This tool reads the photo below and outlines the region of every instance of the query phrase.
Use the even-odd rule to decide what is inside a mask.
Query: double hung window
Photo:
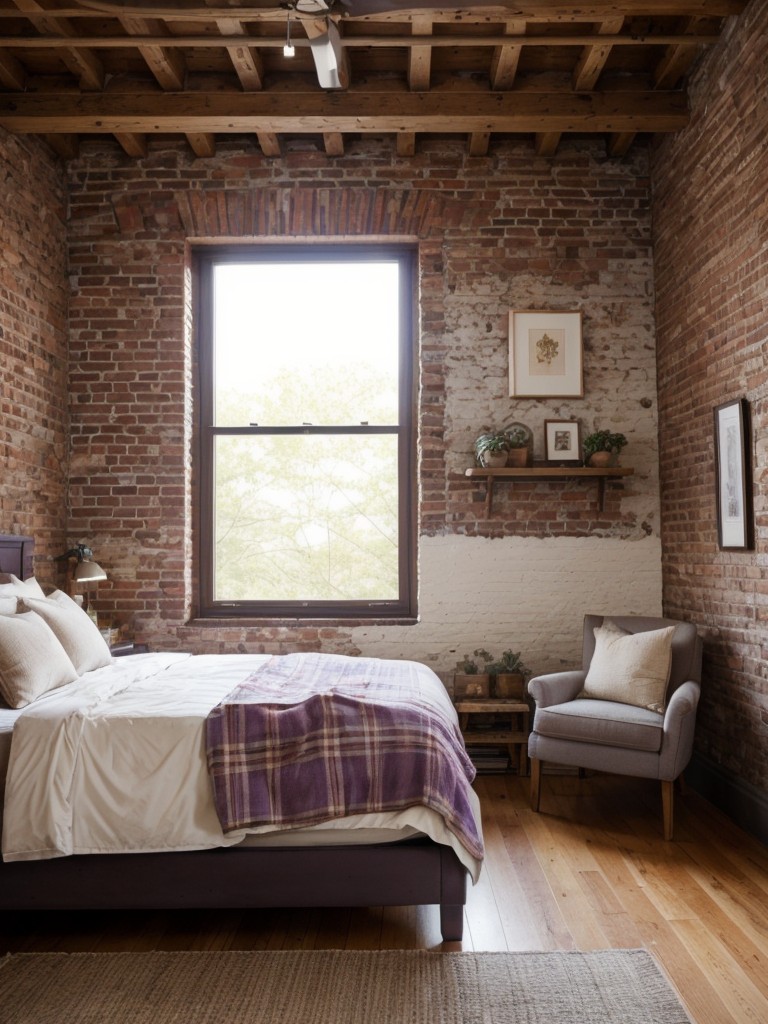
[[[413,303],[415,251],[406,246],[319,246],[265,245],[249,247],[201,247],[195,254],[195,323],[198,346],[199,522],[199,572],[200,612],[203,616],[372,617],[410,616],[415,613],[413,367]]]

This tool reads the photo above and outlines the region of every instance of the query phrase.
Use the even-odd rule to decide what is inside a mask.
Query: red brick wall
[[[0,128],[0,177],[2,181],[2,201],[0,205],[0,532],[32,535],[38,540],[36,573],[44,580],[56,582],[57,570],[48,560],[61,552],[66,541],[67,405],[67,307],[66,194],[63,170],[44,145],[32,138],[14,138]]]
[[[768,791],[768,670],[768,577],[765,554],[768,537],[766,467],[768,416],[768,137],[765,70],[768,59],[768,5],[756,0],[738,20],[733,20],[724,39],[699,68],[691,93],[692,122],[686,130],[656,146],[652,166],[657,317],[664,600],[667,613],[697,622],[706,630],[704,691],[698,722],[697,751],[726,775],[738,776],[763,792]],[[720,551],[717,544],[713,434],[713,406],[743,396],[750,401],[752,416],[756,550],[749,552]]]
[[[528,142],[501,143],[488,158],[469,158],[464,143],[430,143],[412,159],[397,159],[392,138],[352,140],[344,157],[335,161],[313,150],[290,152],[278,160],[264,158],[253,146],[220,142],[217,157],[197,161],[182,144],[154,144],[143,161],[128,160],[114,146],[95,144],[69,165],[71,309],[70,317],[72,429],[71,527],[110,562],[110,583],[99,589],[99,610],[121,622],[132,622],[153,644],[191,649],[252,650],[305,646],[354,651],[348,628],[272,624],[184,626],[194,609],[193,551],[194,519],[190,441],[193,428],[191,385],[193,355],[185,294],[189,240],[220,238],[413,238],[420,242],[421,535],[624,539],[628,546],[658,531],[655,375],[647,153],[639,146],[626,162],[607,161],[600,143],[566,145],[554,161],[536,159]],[[542,459],[544,418],[580,418],[586,430],[601,425],[628,433],[637,474],[623,491],[610,488],[604,513],[597,513],[594,488],[572,483],[499,488],[492,521],[485,521],[482,492],[464,477],[478,432],[518,418],[536,430],[536,457]],[[587,392],[583,400],[513,401],[507,395],[507,317],[509,308],[584,309]]]

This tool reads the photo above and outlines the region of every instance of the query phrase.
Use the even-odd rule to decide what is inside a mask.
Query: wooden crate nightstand
[[[500,698],[470,698],[457,701],[455,705],[459,717],[460,725],[466,746],[487,746],[506,747],[510,762],[518,765],[518,774],[525,777],[528,773],[527,742],[528,744],[530,708],[526,702]],[[500,716],[508,720],[498,723],[498,728],[469,729],[469,716],[478,714]]]

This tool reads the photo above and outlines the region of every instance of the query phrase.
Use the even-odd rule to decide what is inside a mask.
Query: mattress
[[[202,849],[239,844],[281,846],[342,845],[397,842],[422,834],[452,847],[476,881],[480,868],[432,809],[411,806],[403,811],[349,816],[307,828],[281,829],[267,825],[224,835],[216,817],[201,736],[204,719],[210,709],[267,660],[267,655],[197,655],[156,653],[118,659],[39,699],[24,712],[0,709],[0,774],[6,776],[14,727],[18,736],[5,803],[7,812],[3,830],[4,860],[42,859],[74,853],[143,852]],[[54,778],[53,787],[46,781],[48,808],[29,825],[26,812],[40,803],[42,778]],[[25,769],[42,760],[35,782]],[[452,714],[453,709],[438,679],[434,677]],[[61,754],[53,768],[53,750]],[[473,794],[478,823],[479,807]]]

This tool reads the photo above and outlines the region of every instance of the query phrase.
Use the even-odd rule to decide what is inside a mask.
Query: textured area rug
[[[519,1024],[691,1024],[672,990],[648,953],[640,949],[581,953],[464,953],[323,951],[13,954],[0,961],[0,1020],[5,1024]]]

